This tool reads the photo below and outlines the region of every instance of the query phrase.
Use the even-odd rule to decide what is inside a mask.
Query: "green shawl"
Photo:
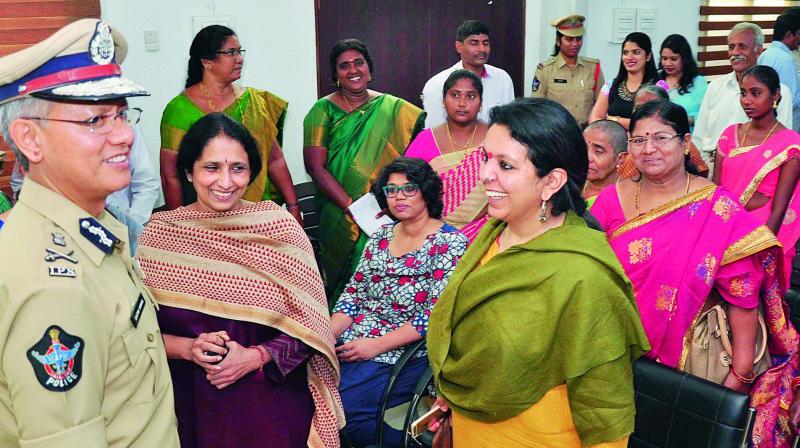
[[[413,138],[424,126],[425,112],[404,100],[385,93],[371,99],[350,113],[324,98],[316,102],[304,119],[304,146],[326,147],[328,154],[326,168],[341,185],[350,197],[355,200],[367,193],[384,166],[403,154]],[[326,277],[328,298],[332,306],[354,271],[367,239],[351,218],[321,193],[317,197],[320,222],[325,224],[320,227],[321,260]]]
[[[602,232],[590,229],[582,218],[569,212],[562,226],[548,231],[526,243],[511,247],[480,266],[480,260],[506,225],[493,219],[485,225],[460,262],[431,314],[427,338],[428,353],[439,393],[456,412],[474,420],[492,422],[505,420],[521,413],[537,402],[550,389],[566,383],[573,420],[584,446],[621,439],[633,431],[635,414],[631,365],[649,346],[638,316],[631,285]]]
[[[288,103],[270,92],[248,87],[239,99],[226,108],[223,112],[244,125],[255,139],[262,158],[262,169],[246,191],[243,199],[253,202],[264,200],[271,200],[282,203],[277,189],[268,176],[268,164],[273,142],[277,140],[282,145],[282,132]],[[186,94],[183,92],[168,103],[163,113],[161,123],[161,148],[176,152],[184,135],[194,123],[204,116],[205,112],[192,102]],[[184,180],[184,176],[180,176],[184,197],[183,204],[195,202],[196,198],[193,186]]]

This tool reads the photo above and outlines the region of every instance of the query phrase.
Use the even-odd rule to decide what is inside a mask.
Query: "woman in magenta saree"
[[[714,181],[729,190],[747,210],[776,235],[783,247],[785,279],[788,285],[797,242],[800,237],[800,196],[798,186],[800,175],[800,133],[784,128],[777,120],[773,107],[780,98],[780,85],[777,74],[771,67],[757,65],[743,74],[741,102],[750,120],[747,124],[735,124],[727,128],[719,138]]]
[[[648,175],[658,158],[670,159],[669,151],[676,149],[683,151],[685,145],[675,145],[675,137],[688,134],[688,122],[682,109],[682,120],[675,120],[660,129],[651,126],[646,132],[637,124],[650,114],[650,123],[668,113],[662,111],[681,107],[665,103],[653,103],[640,109],[632,120],[629,150],[643,176],[638,180],[628,180],[608,188],[600,194],[592,209],[633,286],[640,316],[652,349],[647,356],[674,368],[683,369],[688,356],[694,324],[705,307],[713,289],[729,304],[729,321],[735,335],[734,313],[746,313],[762,306],[769,333],[768,344],[773,366],[757,377],[748,390],[746,382],[736,383],[739,377],[752,378],[752,358],[749,371],[742,364],[747,352],[754,353],[755,333],[751,343],[734,341],[734,372],[726,378],[725,385],[750,394],[752,404],[757,410],[753,439],[754,447],[789,447],[792,435],[787,423],[787,410],[794,396],[789,382],[798,372],[798,334],[787,320],[788,310],[783,301],[782,257],[779,243],[769,229],[747,212],[729,192],[687,172],[679,165],[677,194],[660,201],[648,201],[658,193],[652,186],[648,193]],[[737,343],[744,345],[744,350],[736,348]],[[685,122],[673,127],[674,121]]]
[[[436,127],[423,130],[411,143],[404,156],[420,158],[428,162],[439,175],[442,181],[444,207],[441,219],[459,229],[471,242],[488,219],[486,194],[483,183],[479,181],[481,154],[479,147],[485,136],[489,126],[478,119],[478,113],[481,107],[483,87],[480,78],[471,72],[463,69],[454,71],[445,82],[443,88],[443,103],[448,116],[446,122]]]

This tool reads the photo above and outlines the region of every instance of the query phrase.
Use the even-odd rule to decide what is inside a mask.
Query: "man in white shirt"
[[[800,44],[800,16],[785,12],[775,20],[772,44],[758,57],[758,64],[772,67],[778,74],[780,83],[788,87],[793,97],[786,99],[791,100],[793,109],[793,118],[796,123],[800,112],[800,90],[798,86],[797,69],[792,52],[796,50]],[[792,127],[797,130],[797,126]]]
[[[488,26],[483,22],[476,20],[467,20],[458,27],[455,48],[461,59],[458,63],[434,76],[426,82],[422,92],[423,107],[427,114],[425,125],[430,128],[446,122],[447,117],[443,104],[443,87],[446,80],[453,71],[460,69],[470,70],[481,78],[483,84],[482,107],[478,115],[479,120],[488,122],[489,112],[492,107],[509,103],[515,98],[513,83],[509,75],[502,69],[487,64],[490,53],[490,34]]]
[[[703,99],[692,136],[693,141],[708,164],[713,170],[713,160],[718,140],[724,129],[733,124],[747,122],[748,119],[740,103],[740,81],[744,72],[755,65],[763,47],[764,37],[763,32],[758,25],[746,21],[735,25],[728,35],[728,53],[733,72],[719,77],[710,83]],[[781,100],[778,106],[778,120],[787,128],[792,128],[792,94],[786,85],[781,84]]]

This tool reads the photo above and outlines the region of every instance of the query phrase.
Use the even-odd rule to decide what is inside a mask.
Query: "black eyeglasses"
[[[73,120],[45,117],[20,117],[20,118],[32,120],[51,121],[70,123],[89,127],[92,133],[101,134],[106,134],[111,132],[114,127],[115,119],[120,119],[132,127],[140,121],[142,109],[138,108],[127,108],[119,111],[106,114],[98,115],[93,116],[85,120]]]
[[[237,55],[244,57],[246,50],[244,49],[230,49],[228,50],[222,51],[218,51],[214,52],[217,54],[224,55],[231,57],[235,57]]]
[[[679,134],[672,135],[666,134],[657,134],[649,137],[637,136],[632,137],[627,140],[629,144],[632,148],[640,149],[644,147],[644,146],[648,140],[652,143],[654,147],[661,149],[666,148],[671,140],[675,139],[677,137],[683,137]]]
[[[415,196],[419,189],[419,187],[413,183],[409,183],[401,186],[395,185],[387,185],[382,188],[384,193],[387,198],[393,198],[397,196],[401,191],[405,197],[411,197]]]

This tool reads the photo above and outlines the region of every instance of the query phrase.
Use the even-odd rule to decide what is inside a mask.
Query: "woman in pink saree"
[[[472,72],[463,69],[454,71],[443,85],[443,102],[447,115],[446,122],[436,127],[423,130],[408,147],[405,156],[419,158],[427,161],[443,180],[443,207],[442,220],[458,228],[471,242],[487,219],[486,207],[487,201],[484,186],[479,180],[480,160],[479,144],[483,141],[489,126],[477,118],[481,108],[483,87],[480,78]]]
[[[640,315],[652,349],[647,356],[674,368],[683,369],[688,358],[693,327],[701,312],[717,303],[709,297],[714,289],[728,305],[729,324],[734,337],[731,370],[722,385],[750,394],[752,404],[757,410],[753,441],[754,447],[789,447],[792,433],[787,424],[787,410],[794,396],[789,383],[798,371],[798,335],[787,319],[788,310],[783,303],[782,257],[777,239],[761,222],[746,212],[733,195],[707,180],[692,174],[693,168],[688,162],[689,127],[685,109],[666,100],[643,105],[633,116],[628,150],[642,176],[623,181],[603,191],[592,208],[592,214],[598,219],[633,286]],[[769,332],[768,344],[773,366],[757,377],[753,374],[758,306],[763,308]]]
[[[733,124],[722,133],[718,143],[714,182],[730,191],[747,210],[776,235],[783,247],[785,280],[788,284],[797,241],[800,236],[800,195],[797,190],[800,177],[800,134],[781,125],[776,116],[777,103],[781,100],[778,74],[769,66],[756,66],[743,73],[741,104],[750,120],[745,124]]]

